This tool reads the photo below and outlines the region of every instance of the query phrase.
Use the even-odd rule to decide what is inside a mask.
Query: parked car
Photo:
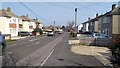
[[[86,35],[88,37],[92,37],[92,34],[94,33],[90,32],[83,32],[82,34]]]
[[[83,31],[82,30],[78,30],[80,31],[76,34],[83,34]]]
[[[18,36],[32,36],[32,32],[22,31],[20,32],[18,32]]]
[[[109,38],[109,36],[101,33],[93,33],[93,37],[96,38]]]
[[[58,33],[61,34],[63,33],[63,30],[61,29],[60,28]]]
[[[47,36],[55,36],[55,32],[51,30],[47,31]]]
[[[6,45],[5,36],[0,33],[0,54],[1,56],[4,52]]]

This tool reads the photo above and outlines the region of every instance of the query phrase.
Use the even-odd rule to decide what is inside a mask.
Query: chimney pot
[[[116,8],[116,4],[113,4],[112,6],[112,10],[114,10]]]
[[[28,14],[26,14],[26,17],[28,17]]]
[[[90,17],[88,17],[88,21],[90,21]]]
[[[35,19],[38,20],[38,18]]]
[[[98,13],[97,12],[96,17],[98,17]]]

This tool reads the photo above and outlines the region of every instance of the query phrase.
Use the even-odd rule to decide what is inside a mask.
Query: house
[[[19,18],[22,19],[22,23],[19,23],[20,26],[19,26],[21,28],[21,31],[28,31],[29,32],[30,30],[29,29],[30,18],[28,17],[28,15],[25,16],[24,15],[19,17]],[[21,27],[22,27],[22,28]]]
[[[37,20],[35,19],[30,19],[27,14],[26,16],[24,15],[22,16],[20,16],[19,19],[22,20],[22,23],[19,22],[19,31],[24,31],[31,32],[36,28]]]
[[[90,20],[89,27],[90,32],[98,32],[98,15],[97,13],[95,18]]]
[[[112,34],[120,34],[120,29],[119,31],[120,27],[119,28],[120,24],[119,22],[120,16],[120,7],[118,6],[117,8],[115,4],[113,4],[112,7],[111,11],[108,12],[104,14],[99,16],[98,19],[98,30],[99,32],[110,36],[111,38],[112,36]]]
[[[79,32],[83,30],[83,23],[82,22],[79,26],[78,24],[78,32]]]
[[[8,9],[1,9],[0,12],[0,31],[4,34],[11,34],[11,36],[18,36],[18,20],[20,20],[16,17],[19,17],[12,12],[10,7],[6,8]]]
[[[32,20],[36,23],[36,26],[37,24],[39,28],[42,29],[44,25],[38,20],[38,18]]]
[[[115,34],[119,34],[120,36],[120,5],[117,6],[119,7],[115,7],[114,3],[113,5],[113,9],[109,15],[107,16],[111,17],[111,20],[110,21],[112,22],[111,27],[112,27],[111,32],[110,34],[114,35]]]
[[[90,20],[91,21],[89,16],[88,21],[84,22],[83,25],[83,32],[87,32],[91,30],[89,28],[90,24]]]

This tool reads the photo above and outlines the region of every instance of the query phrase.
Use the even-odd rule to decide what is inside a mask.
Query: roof
[[[3,17],[19,17],[17,15],[12,12],[9,11],[4,9],[1,9],[0,12],[0,16]]]
[[[36,19],[34,19],[30,20],[36,23],[41,24],[41,22]]]
[[[19,16],[19,18],[25,21],[31,21],[31,19],[27,16],[26,16],[22,15],[24,16]]]
[[[118,7],[114,9],[109,15],[120,15],[120,7]]]

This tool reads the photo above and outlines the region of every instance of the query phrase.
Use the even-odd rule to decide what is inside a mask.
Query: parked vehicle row
[[[95,38],[109,38],[109,36],[101,33],[93,33],[92,37],[93,36]]]
[[[32,32],[22,31],[20,32],[18,32],[18,36],[32,36],[33,35]]]
[[[90,32],[83,32],[79,33],[82,34],[86,36],[86,37],[90,37],[99,38],[111,38],[109,36],[101,33],[95,32],[96,33]]]

